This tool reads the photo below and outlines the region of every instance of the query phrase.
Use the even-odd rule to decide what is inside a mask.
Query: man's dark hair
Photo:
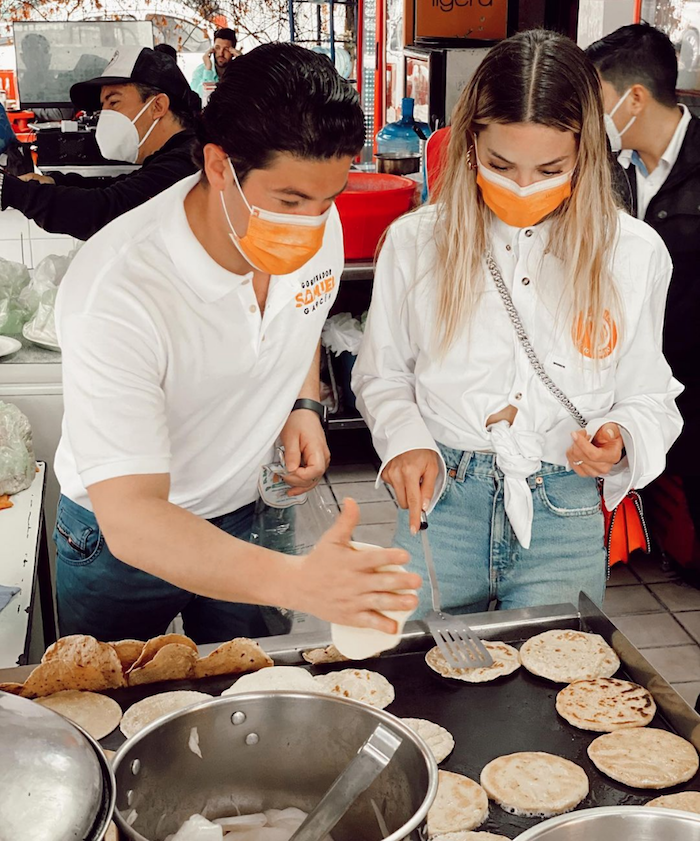
[[[175,60],[177,60],[177,53],[176,49],[172,46],[166,43],[158,43],[154,48],[155,51],[159,51],[169,56]]]
[[[209,142],[220,146],[231,159],[241,180],[252,170],[268,168],[277,153],[287,153],[303,159],[321,160],[358,154],[364,143],[364,118],[357,91],[339,75],[328,57],[290,43],[273,43],[260,46],[230,63],[198,121],[197,132],[200,146],[195,158],[203,170],[202,147]]]
[[[622,27],[590,45],[586,52],[604,80],[612,85],[621,96],[634,84],[643,85],[660,104],[670,107],[677,105],[676,87],[678,72],[677,56],[672,43],[665,33],[645,22]]]
[[[233,48],[235,48],[237,43],[237,38],[236,33],[233,29],[229,28],[221,28],[216,30],[214,34],[214,40],[218,39],[227,40],[231,42]]]
[[[195,114],[189,104],[174,99],[169,96],[170,102],[169,107],[170,111],[183,129],[190,129],[194,126]],[[152,97],[165,92],[155,87],[140,83],[133,83],[144,103]]]

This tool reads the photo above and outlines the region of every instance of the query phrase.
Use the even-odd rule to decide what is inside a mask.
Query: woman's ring
[[[580,460],[578,461],[573,462],[574,467],[575,466],[579,466],[583,464],[583,460]]]

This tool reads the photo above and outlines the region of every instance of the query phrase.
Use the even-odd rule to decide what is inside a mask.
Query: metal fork
[[[452,668],[457,669],[490,667],[493,663],[493,659],[483,643],[462,618],[443,614],[441,608],[439,586],[427,533],[428,525],[426,512],[421,512],[421,523],[420,527],[424,554],[429,577],[433,610],[426,617],[427,625],[447,663]]]

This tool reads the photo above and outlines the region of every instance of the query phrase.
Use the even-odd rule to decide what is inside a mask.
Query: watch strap
[[[306,398],[301,398],[296,400],[292,408],[292,411],[303,409],[310,410],[316,413],[319,417],[322,423],[325,424],[327,419],[327,409],[321,402]]]

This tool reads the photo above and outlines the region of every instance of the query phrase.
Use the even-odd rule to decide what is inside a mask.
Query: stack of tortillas
[[[210,695],[194,691],[173,691],[150,696],[136,703],[127,710],[122,719],[120,729],[126,738],[130,738],[153,722],[172,713],[203,702],[212,700]]]
[[[487,682],[512,673],[520,667],[520,658],[517,649],[503,642],[491,641],[483,641],[484,646],[491,655],[493,660],[492,666],[461,669],[455,669],[449,665],[437,646],[433,647],[426,655],[426,662],[428,666],[442,676],[467,682],[476,683]]]
[[[700,792],[694,791],[687,791],[674,794],[665,795],[652,799],[643,805],[654,808],[663,808],[696,813],[700,815]]]
[[[585,772],[577,765],[561,757],[543,752],[522,752],[498,757],[487,764],[482,771],[480,781],[488,796],[506,811],[512,814],[528,817],[549,817],[567,812],[575,808],[588,794],[589,782]]]
[[[566,683],[603,677],[612,677],[620,666],[619,658],[601,636],[573,630],[550,630],[542,633],[526,641],[520,649],[520,658],[523,666],[532,673],[555,682]]]
[[[429,836],[476,829],[485,821],[488,815],[488,799],[485,791],[478,783],[463,775],[440,770],[438,774],[438,788],[436,797],[429,811],[427,820]]]
[[[598,737],[589,745],[588,755],[599,770],[616,781],[635,788],[654,789],[667,788],[687,781],[695,775],[700,764],[697,752],[692,744],[672,733],[655,728],[645,727],[618,730]]]
[[[65,690],[49,696],[37,699],[35,702],[58,713],[83,728],[89,735],[98,740],[103,738],[113,731],[120,723],[122,716],[121,708],[117,702],[106,696],[91,692],[85,692],[74,690]]]
[[[439,764],[452,752],[455,743],[453,737],[449,731],[437,724],[431,721],[423,719],[403,718],[403,722],[407,725],[424,740],[432,752],[437,764]]]
[[[376,672],[360,669],[346,669],[329,673],[314,678],[318,689],[324,692],[341,697],[354,699],[363,702],[380,709],[384,708],[393,702],[395,696],[394,687],[384,676]]]
[[[556,699],[556,710],[567,722],[580,729],[601,732],[611,732],[619,729],[646,726],[653,720],[657,708],[650,692],[637,684],[628,681],[612,678],[597,678],[592,680],[577,681],[559,692]]]

